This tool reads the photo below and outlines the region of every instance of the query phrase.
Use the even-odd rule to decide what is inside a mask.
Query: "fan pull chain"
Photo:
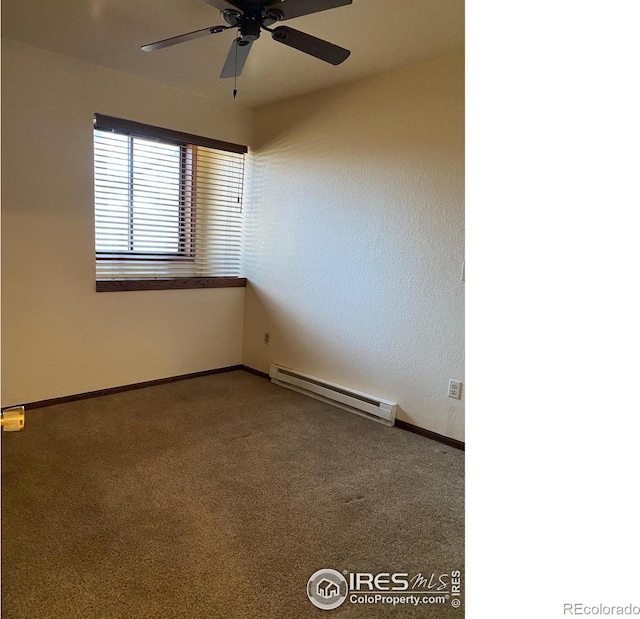
[[[239,39],[237,39],[235,43],[235,68],[233,97],[235,101],[237,94],[237,77],[238,55],[238,43]]]

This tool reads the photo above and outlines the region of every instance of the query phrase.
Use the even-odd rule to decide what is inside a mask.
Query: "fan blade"
[[[245,4],[246,6],[246,1],[240,0],[203,0],[208,4],[221,11],[229,9],[232,10],[243,10]]]
[[[266,11],[272,10],[279,11],[284,16],[280,19],[285,20],[294,18],[305,15],[352,4],[352,0],[284,0],[280,1],[272,2],[266,7]]]
[[[202,37],[224,31],[230,27],[226,26],[214,26],[211,27],[191,32],[166,39],[142,46],[140,50],[147,52],[153,51]]]
[[[221,78],[230,78],[238,76],[241,74],[247,59],[253,43],[253,41],[243,41],[239,38],[234,40],[229,51],[225,64],[220,75]]]
[[[280,26],[272,30],[272,38],[277,41],[311,55],[324,61],[334,65],[340,64],[348,58],[351,52],[346,49],[310,35],[285,26]]]

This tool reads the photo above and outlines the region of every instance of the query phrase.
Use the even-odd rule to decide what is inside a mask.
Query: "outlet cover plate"
[[[461,399],[462,382],[453,380],[449,380],[449,386],[448,397],[455,399]]]

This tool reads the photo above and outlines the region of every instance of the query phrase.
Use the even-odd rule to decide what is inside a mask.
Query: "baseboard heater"
[[[278,365],[271,364],[269,375],[273,383],[370,419],[390,426],[394,425],[396,413],[397,404],[383,399],[305,374],[288,369]]]

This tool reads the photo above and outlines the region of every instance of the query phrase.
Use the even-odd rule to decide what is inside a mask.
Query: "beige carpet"
[[[274,385],[242,370],[29,411],[24,432],[2,435],[2,619],[79,618],[173,618],[462,617],[464,604],[457,609],[447,605],[399,606],[344,604],[334,611],[314,608],[306,597],[307,579],[321,567],[354,572],[449,573],[464,566],[464,453],[397,428],[389,428]]]

